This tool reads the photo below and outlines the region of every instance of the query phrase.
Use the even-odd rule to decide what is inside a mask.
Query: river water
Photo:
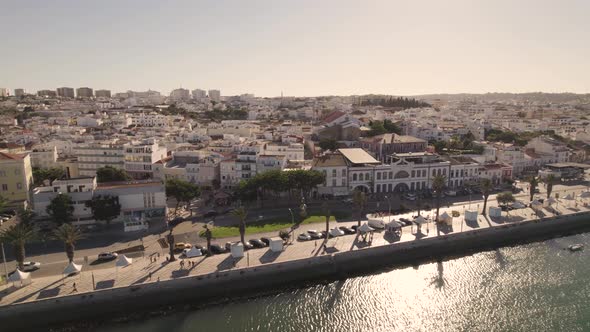
[[[285,292],[276,295],[260,297],[141,321],[104,325],[98,328],[98,332],[137,332],[234,331],[328,331],[332,332],[349,331],[590,331],[590,234],[582,234],[520,246],[504,248],[440,262],[428,263],[413,267],[406,267]],[[574,243],[585,243],[586,251],[571,252],[565,248]]]

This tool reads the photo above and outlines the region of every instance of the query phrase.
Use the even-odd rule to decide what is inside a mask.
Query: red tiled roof
[[[324,118],[323,123],[329,123],[335,120],[344,115],[346,114],[340,111],[334,111],[326,116],[326,118]]]
[[[12,154],[1,152],[0,153],[0,160],[18,160],[22,159],[27,155],[25,154]]]

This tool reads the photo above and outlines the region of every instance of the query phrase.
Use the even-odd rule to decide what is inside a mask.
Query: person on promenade
[[[73,284],[73,288],[72,292],[78,292],[75,281]]]
[[[152,272],[150,271],[148,275],[149,280],[153,279],[152,278]]]

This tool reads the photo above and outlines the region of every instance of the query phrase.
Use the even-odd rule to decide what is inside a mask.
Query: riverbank
[[[228,299],[289,287],[316,280],[329,280],[346,278],[358,274],[403,264],[414,264],[420,261],[442,258],[453,255],[464,255],[476,251],[501,246],[528,242],[575,233],[590,231],[590,211],[571,211],[566,215],[552,216],[538,220],[533,219],[516,221],[504,220],[491,221],[484,218],[475,225],[469,226],[460,221],[455,232],[436,228],[432,232],[404,234],[406,241],[391,244],[381,238],[372,246],[365,245],[357,238],[338,238],[329,246],[336,251],[323,253],[310,242],[291,245],[282,253],[259,252],[260,256],[248,255],[246,263],[244,259],[237,261],[226,257],[202,259],[199,263],[204,266],[203,271],[214,271],[191,276],[191,271],[179,274],[176,264],[162,264],[159,269],[169,269],[173,277],[175,272],[177,278],[157,281],[135,280],[122,288],[114,283],[110,288],[93,291],[80,289],[80,293],[64,295],[53,298],[30,297],[31,302],[15,301],[11,304],[0,307],[0,320],[4,325],[22,328],[28,323],[31,327],[62,323],[74,320],[86,320],[108,315],[120,315],[130,311],[150,310],[155,308],[182,303],[204,303],[210,300]],[[301,253],[311,248],[312,254],[300,259]],[[119,276],[125,272],[118,270]],[[33,322],[29,317],[37,317]],[[408,235],[416,237],[411,240]]]

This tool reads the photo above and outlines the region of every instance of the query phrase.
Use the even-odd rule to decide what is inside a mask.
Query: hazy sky
[[[155,89],[167,93],[174,88],[220,88],[223,95],[251,92],[262,96],[293,95],[310,95],[380,93],[404,95],[427,93],[561,91],[590,92],[590,0],[437,0],[379,1],[313,0],[231,1],[113,0],[91,1],[0,0],[0,87],[16,88],[22,87],[32,91],[60,86],[106,88],[115,91]]]

